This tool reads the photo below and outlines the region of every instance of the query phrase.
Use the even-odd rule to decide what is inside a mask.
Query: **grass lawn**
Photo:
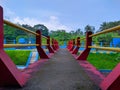
[[[100,54],[96,53],[98,54],[94,53],[90,53],[87,59],[90,63],[98,69],[113,69],[120,61],[120,54],[116,53],[117,54],[102,54],[98,53]]]
[[[25,65],[28,59],[29,55],[31,51],[29,50],[5,50],[5,51],[13,61],[16,65]]]

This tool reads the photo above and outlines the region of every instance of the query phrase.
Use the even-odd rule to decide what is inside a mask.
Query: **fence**
[[[4,48],[16,47],[31,46],[36,46],[38,52],[41,60],[39,61],[44,61],[44,59],[48,59],[50,58],[49,56],[51,55],[47,55],[43,49],[42,46],[42,38],[45,38],[47,40],[47,44],[45,45],[48,49],[50,54],[56,52],[56,49],[57,51],[59,47],[58,44],[57,40],[53,39],[52,40],[52,46],[50,43],[50,37],[48,36],[46,37],[42,35],[40,30],[38,30],[35,32],[34,32],[30,30],[17,25],[10,22],[6,20],[3,20],[3,9],[4,8],[0,7],[0,69],[1,67],[0,72],[1,72],[0,77],[1,77],[0,80],[0,86],[17,86],[21,87],[24,86],[27,80],[27,78],[29,75],[20,71],[16,68],[16,66],[12,61],[9,56],[5,53]],[[32,34],[36,36],[36,44],[4,44],[4,30],[3,28],[4,24],[10,25],[11,26],[15,28],[17,28],[24,31]]]
[[[99,32],[95,34],[92,34],[92,32],[87,32],[86,34],[86,38],[79,39],[79,41],[78,40],[79,36],[77,39],[77,42],[75,46],[74,42],[74,40],[70,40],[68,43],[67,49],[73,54],[78,61],[87,61],[87,58],[90,52],[91,48],[110,51],[120,52],[120,48],[106,47],[92,46],[92,38],[99,35],[108,33],[113,31],[120,30],[120,25],[100,32]],[[102,80],[99,85],[102,90],[120,90],[120,84],[119,86],[120,80],[119,81],[120,75],[120,62],[112,71],[109,75]],[[84,39],[86,40],[86,44],[85,49],[81,54],[77,56],[76,54],[78,53],[78,49],[80,48],[80,40],[83,40]],[[76,46],[76,48],[73,49],[73,47],[74,47]],[[90,68],[89,66],[89,70],[90,72]],[[97,71],[94,72],[94,73],[95,74]],[[93,78],[95,78],[94,76]],[[79,46],[78,44],[79,43]]]

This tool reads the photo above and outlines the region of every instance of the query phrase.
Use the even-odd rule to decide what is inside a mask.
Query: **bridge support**
[[[102,82],[100,85],[101,89],[104,90],[120,90],[120,62],[112,71]]]
[[[50,43],[50,36],[47,36],[47,47],[49,51],[49,53],[54,53],[54,50],[51,48]]]
[[[40,35],[36,35],[36,44],[39,44],[39,46],[36,46],[38,52],[41,59],[49,59],[49,58],[41,46],[42,46],[42,42],[41,38],[42,40],[41,32],[42,31],[38,30],[35,32],[39,34]]]
[[[0,7],[0,86],[5,86],[3,87],[10,86],[15,86],[20,87],[24,86],[27,80],[27,76],[29,75],[25,74],[24,74],[18,70],[16,66],[12,61],[9,56],[5,53],[3,45],[3,41],[4,39],[3,34],[4,36],[3,29],[3,10],[1,6]]]
[[[75,39],[73,39],[72,42],[72,46],[69,51],[71,51],[71,53],[74,49],[75,45]]]
[[[90,46],[91,46],[92,42],[92,38],[88,36],[92,34],[92,32],[87,32],[86,35],[86,47],[84,51],[75,59],[80,60],[87,60],[88,54],[89,56],[90,48],[87,47]]]
[[[55,46],[55,41],[52,37],[52,47],[54,50],[55,52],[57,50]]]
[[[80,37],[77,37],[77,46],[72,52],[72,54],[77,54],[80,47]]]
[[[57,51],[59,48],[58,41],[56,40],[54,40],[54,45]]]

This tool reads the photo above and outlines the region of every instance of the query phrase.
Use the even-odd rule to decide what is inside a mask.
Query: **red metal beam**
[[[79,50],[80,46],[80,37],[77,37],[77,45],[76,43],[77,47],[72,51],[72,54],[77,54]]]
[[[47,47],[49,51],[49,53],[54,53],[54,50],[51,48],[50,43],[50,36],[47,36]]]
[[[112,71],[102,82],[100,85],[101,89],[104,90],[120,90],[120,62]]]
[[[56,51],[57,50],[55,46],[55,41],[52,37],[52,48]]]
[[[12,61],[9,56],[5,53],[3,46],[3,39],[4,41],[3,34],[4,36],[3,31],[3,10],[1,6],[0,9],[0,86],[14,86],[23,87],[25,85],[27,76],[29,76],[27,74],[23,74],[22,72],[18,70],[16,66]]]
[[[41,32],[42,31],[38,30],[35,32],[39,34],[39,35],[40,36],[36,35],[36,44],[39,44],[39,46],[36,46],[38,52],[41,59],[49,59],[49,58],[41,46],[42,46],[42,39]]]
[[[75,39],[73,39],[72,42],[72,48],[71,46],[70,51],[73,51],[75,46]]]
[[[90,46],[91,46],[92,42],[92,37],[90,37],[88,36],[92,34],[92,32],[87,32],[86,37],[86,47],[84,51],[75,59],[80,60],[87,60],[88,54],[89,56],[90,48],[87,47]]]

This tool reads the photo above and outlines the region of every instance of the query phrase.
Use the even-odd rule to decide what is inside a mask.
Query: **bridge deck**
[[[41,67],[40,68],[38,72],[37,70],[37,72],[33,74],[32,78],[29,79],[26,86],[22,88],[14,88],[4,89],[7,90],[99,90],[99,88],[92,82],[84,71],[78,63],[66,49],[60,49],[52,58]]]

